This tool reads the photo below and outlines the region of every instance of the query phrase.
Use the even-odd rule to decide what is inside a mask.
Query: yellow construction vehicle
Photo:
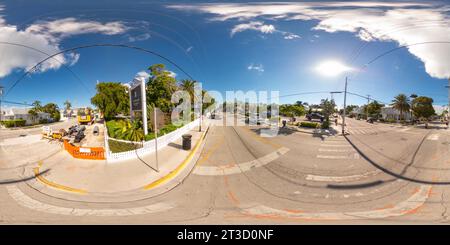
[[[90,124],[94,121],[94,117],[93,112],[91,109],[87,108],[83,109],[85,110],[81,109],[79,110],[77,115],[78,123],[81,124]]]

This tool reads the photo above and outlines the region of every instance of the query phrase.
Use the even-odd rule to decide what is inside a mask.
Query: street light
[[[346,66],[346,65],[334,60],[329,60],[323,62],[316,67],[316,71],[325,76],[335,76],[341,74],[341,73],[353,70],[351,67]],[[344,101],[344,105],[342,121],[342,134],[344,135],[345,131],[345,127],[346,107],[346,102],[347,88],[348,76],[346,76],[345,79]]]
[[[2,110],[1,109],[1,104],[2,100],[3,92],[4,87],[0,85],[0,121],[2,120],[3,114]]]

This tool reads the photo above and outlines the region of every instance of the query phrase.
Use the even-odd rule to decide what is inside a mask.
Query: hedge
[[[300,122],[299,125],[299,127],[313,128],[317,128],[319,127],[319,123],[315,122]]]
[[[1,121],[0,123],[6,127],[6,128],[17,127],[22,127],[26,125],[26,120],[22,119],[14,119],[16,120],[11,120]]]

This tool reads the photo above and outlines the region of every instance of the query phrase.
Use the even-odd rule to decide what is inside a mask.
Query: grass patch
[[[108,140],[109,147],[111,152],[114,153],[124,152],[134,150],[140,148],[142,147],[140,145],[136,145],[131,143],[121,142],[113,140]]]

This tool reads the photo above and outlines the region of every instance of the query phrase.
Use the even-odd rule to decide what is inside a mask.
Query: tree
[[[58,105],[57,105],[54,103],[49,103],[42,107],[42,112],[49,113],[51,118],[54,120],[52,121],[58,122],[60,119],[60,114]]]
[[[91,103],[97,107],[103,115],[106,120],[110,120],[118,114],[122,113],[128,116],[130,107],[129,103],[129,97],[127,93],[127,88],[120,83],[116,82],[106,82],[104,83],[100,83],[96,85],[97,93],[95,96],[91,98]]]
[[[301,116],[305,114],[305,110],[303,106],[304,105],[294,104],[286,104],[280,105],[279,110],[280,114],[285,116],[290,117]]]
[[[405,112],[409,111],[411,107],[410,104],[410,99],[404,94],[400,94],[395,97],[394,98],[391,105],[392,105],[394,109],[396,109],[400,112],[400,116],[404,119],[404,112]]]
[[[335,111],[336,105],[334,101],[335,100],[322,99],[321,102],[320,107],[322,108],[322,112],[327,122],[328,120],[329,122],[329,118]]]
[[[432,105],[433,101],[433,99],[425,96],[419,96],[412,101],[412,110],[415,117],[424,119],[428,121],[429,118],[435,114],[435,111]]]
[[[357,105],[348,105],[346,108],[346,114],[350,114],[355,108],[359,108],[358,107]]]
[[[179,84],[180,89],[189,93],[191,100],[191,104],[192,106],[194,102],[195,90],[195,86],[197,82],[197,81],[185,79],[183,79],[182,81],[181,79],[180,86]]]
[[[32,104],[33,108],[36,112],[40,112],[42,108],[42,104],[41,101],[34,101]]]
[[[381,114],[381,108],[385,106],[384,105],[377,102],[378,101],[374,101],[370,103],[364,108],[367,110],[368,114],[372,116],[377,117]]]
[[[147,99],[147,103],[151,106],[155,106],[159,108],[163,112],[168,113],[172,111],[173,105],[171,101],[172,94],[176,91],[176,80],[169,71],[165,70],[165,66],[162,64],[156,64],[149,67],[148,69],[151,75],[147,84],[147,94],[146,92]]]
[[[65,110],[70,110],[72,106],[70,101],[67,100],[64,102]]]

